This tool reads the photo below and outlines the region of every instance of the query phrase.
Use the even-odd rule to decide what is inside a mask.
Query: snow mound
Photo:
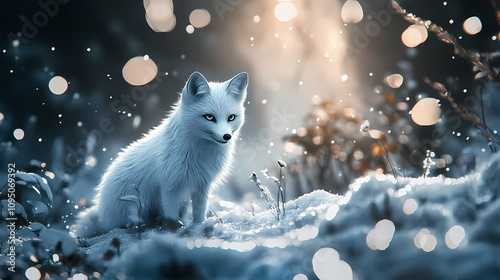
[[[475,173],[464,177],[453,179],[440,176],[425,178],[395,178],[389,175],[372,175],[356,179],[344,197],[321,191],[314,191],[285,204],[286,215],[278,221],[273,211],[268,210],[257,213],[246,212],[239,206],[229,201],[219,202],[226,210],[217,213],[221,220],[211,216],[203,225],[188,225],[174,233],[156,230],[148,230],[142,233],[132,229],[116,229],[105,235],[87,240],[88,248],[81,249],[96,263],[108,269],[103,279],[129,278],[140,279],[294,279],[349,279],[497,279],[500,275],[500,202],[498,198],[500,187],[496,174],[500,169],[500,156],[495,156]],[[120,254],[108,262],[102,261],[104,255],[112,246],[113,239],[119,239]]]

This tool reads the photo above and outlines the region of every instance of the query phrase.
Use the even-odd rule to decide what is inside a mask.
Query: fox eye
[[[213,115],[209,114],[204,114],[206,115],[202,115],[209,121],[214,121],[215,123],[215,117]]]
[[[228,117],[228,121],[233,121],[234,120],[236,116],[233,114],[232,114]]]

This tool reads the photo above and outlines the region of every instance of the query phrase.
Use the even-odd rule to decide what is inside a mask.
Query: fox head
[[[182,119],[194,136],[198,137],[223,145],[235,139],[244,121],[244,113],[245,109],[243,105],[246,97],[246,91],[248,83],[248,75],[245,73],[241,73],[229,80],[221,83],[209,82],[198,72],[194,72],[189,78],[183,90],[181,99],[180,110]]]

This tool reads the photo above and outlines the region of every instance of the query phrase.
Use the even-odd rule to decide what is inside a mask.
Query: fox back
[[[247,73],[242,73],[223,83],[209,83],[200,73],[195,72],[189,78],[179,100],[173,109],[160,125],[123,150],[109,167],[100,182],[94,206],[80,214],[75,229],[79,237],[95,236],[117,227],[122,227],[144,223],[149,224],[157,222],[159,218],[178,222],[180,205],[191,199],[193,210],[193,222],[198,223],[205,219],[208,203],[208,195],[213,186],[219,185],[227,175],[232,163],[238,133],[244,121],[244,103],[248,81]]]

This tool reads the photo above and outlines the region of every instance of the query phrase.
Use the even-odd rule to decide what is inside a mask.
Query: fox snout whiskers
[[[231,134],[225,134],[221,137],[223,138],[221,140],[220,137],[216,132],[210,130],[204,129],[201,130],[207,133],[211,136],[210,138],[214,141],[221,144],[225,144],[232,138]]]

